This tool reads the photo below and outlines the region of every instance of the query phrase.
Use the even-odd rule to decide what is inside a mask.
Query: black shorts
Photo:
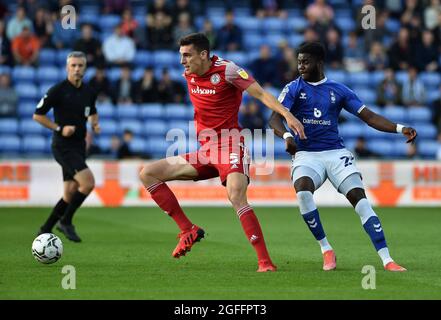
[[[52,144],[52,152],[55,159],[61,166],[63,175],[63,181],[74,180],[73,178],[75,174],[87,168],[86,159],[86,155],[85,144],[75,145],[70,145],[66,146],[57,144]]]

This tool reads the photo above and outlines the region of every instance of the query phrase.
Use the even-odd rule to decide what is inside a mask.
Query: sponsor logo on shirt
[[[303,118],[302,122],[305,124],[320,125],[326,126],[330,126],[332,124],[331,121],[332,120],[323,120],[311,119],[307,119]]]
[[[334,93],[331,89],[330,93],[330,97],[331,103],[335,103],[336,102],[336,98]]]
[[[208,95],[212,95],[216,94],[216,90],[212,89],[202,89],[198,86],[197,85],[196,89],[191,89],[191,91],[193,94]]]
[[[249,77],[246,71],[242,68],[241,68],[236,71],[239,75],[242,78],[246,80],[249,78]]]

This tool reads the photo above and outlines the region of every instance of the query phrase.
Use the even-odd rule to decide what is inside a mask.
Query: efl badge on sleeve
[[[250,77],[248,76],[247,72],[243,69],[241,68],[236,71],[240,76],[242,78],[246,80]]]

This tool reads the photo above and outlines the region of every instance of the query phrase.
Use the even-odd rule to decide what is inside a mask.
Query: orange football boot
[[[388,263],[384,266],[384,269],[387,271],[398,272],[402,272],[407,271],[407,269],[399,265],[393,261],[392,261]]]
[[[203,229],[195,225],[193,225],[191,229],[186,231],[183,231],[178,234],[179,241],[177,245],[172,254],[173,257],[178,258],[181,256],[185,256],[186,253],[190,251],[192,247],[195,242],[199,242],[203,237],[204,239],[205,232]]]
[[[336,269],[336,258],[335,254],[333,250],[328,250],[323,253],[323,270],[327,271]]]
[[[265,272],[270,271],[274,272],[278,269],[277,268],[270,260],[262,260],[258,262],[258,268],[257,272]]]

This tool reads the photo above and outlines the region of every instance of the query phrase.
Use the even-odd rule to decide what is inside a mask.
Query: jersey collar
[[[304,81],[307,82],[307,83],[312,85],[315,86],[319,85],[327,81],[327,77],[323,77],[325,78],[317,82],[312,82]]]

